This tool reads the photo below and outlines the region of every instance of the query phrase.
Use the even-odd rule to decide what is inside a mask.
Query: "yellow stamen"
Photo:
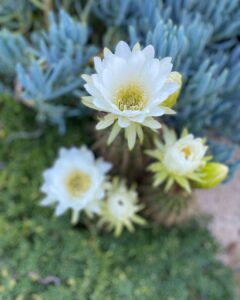
[[[91,183],[89,175],[85,173],[78,170],[74,170],[76,171],[71,172],[66,179],[66,184],[69,194],[73,197],[78,197],[85,193],[89,188]]]
[[[184,155],[186,159],[188,159],[192,152],[191,148],[188,146],[183,148],[182,147],[181,151]]]
[[[146,96],[144,91],[142,87],[136,84],[130,84],[126,86],[119,89],[116,94],[114,100],[116,104],[121,111],[128,110],[143,110],[147,102]]]

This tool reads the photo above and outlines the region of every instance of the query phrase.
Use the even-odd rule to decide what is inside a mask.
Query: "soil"
[[[195,192],[198,209],[202,212],[211,215],[212,218],[208,226],[210,230],[223,247],[223,252],[219,255],[219,259],[229,266],[233,268],[236,273],[236,278],[240,287],[240,170],[231,182],[220,186],[211,190],[198,190]]]

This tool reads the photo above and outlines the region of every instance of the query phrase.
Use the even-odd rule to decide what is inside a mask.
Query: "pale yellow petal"
[[[115,139],[118,135],[121,130],[121,126],[120,128],[118,124],[117,121],[113,127],[108,139],[107,144],[110,145]]]

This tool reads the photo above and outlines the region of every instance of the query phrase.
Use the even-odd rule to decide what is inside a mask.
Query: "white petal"
[[[132,124],[132,125],[126,128],[125,131],[128,142],[128,146],[130,150],[132,150],[135,144],[136,140],[136,129],[134,124]]]
[[[155,51],[153,46],[151,45],[149,45],[142,50],[142,51],[146,58],[149,59],[153,59],[155,54]]]
[[[131,51],[127,43],[123,41],[120,41],[117,45],[116,47],[115,54],[120,57],[126,59],[130,56],[131,52]]]
[[[55,202],[54,200],[48,197],[44,198],[40,203],[40,205],[44,206],[48,206]]]
[[[129,126],[130,124],[129,120],[127,118],[123,117],[119,117],[118,122],[118,123],[121,128],[125,128]]]
[[[177,112],[172,109],[168,107],[162,106],[161,105],[161,109],[165,112],[163,113],[171,115],[177,114],[175,113]]]
[[[151,80],[155,79],[156,80],[155,84],[155,88],[158,89],[162,86],[162,82],[163,84],[168,78],[170,73],[171,73],[173,65],[169,62],[169,58],[166,58],[159,61],[158,59],[153,59],[151,65],[150,70],[151,72],[153,68],[154,70],[155,71],[151,73],[154,75],[156,75],[151,77],[152,78]]]
[[[125,117],[131,119],[140,115],[142,115],[142,111],[137,110],[133,111],[135,110],[128,110],[120,111],[119,108],[117,114],[120,116]]]
[[[150,117],[148,117],[148,119],[147,117],[143,123],[143,125],[152,129],[157,129],[161,128],[161,124],[157,121]]]
[[[142,144],[144,137],[143,131],[141,125],[137,124],[135,125],[137,133],[137,134],[140,140],[140,144],[141,142]]]
[[[106,67],[102,73],[102,80],[104,85],[109,91],[111,93],[126,82],[126,77],[128,74],[128,66],[127,61],[120,57],[116,56],[111,62],[111,66]]]
[[[114,115],[110,114],[108,115],[101,120],[96,126],[97,131],[98,130],[101,130],[106,128],[110,126],[114,123],[115,117]]]
[[[97,90],[95,86],[91,83],[86,83],[88,84],[84,84],[84,87],[90,95],[96,98],[101,98],[101,94],[99,90]]]
[[[76,153],[75,151],[76,159],[81,156],[81,159],[84,159],[84,161],[88,161],[89,163],[93,163],[95,158],[93,152],[90,150],[84,145],[79,149],[79,150],[75,148],[69,149],[72,150],[76,149],[77,151]],[[72,151],[72,155],[73,157],[73,153]]]
[[[112,111],[111,106],[108,102],[102,99],[95,99],[94,98],[93,103],[99,110],[107,112],[111,112]]]
[[[97,72],[100,73],[103,71],[103,64],[102,60],[98,57],[94,57],[94,65]]]
[[[68,154],[68,149],[61,147],[59,150],[59,157],[62,158],[66,155]]]
[[[110,93],[110,91],[106,88],[105,87],[103,84],[102,80],[99,75],[95,74],[93,74],[92,77],[93,85],[98,92],[102,97],[103,98],[107,101],[111,98]]]
[[[160,104],[165,100],[172,94],[178,90],[179,86],[179,84],[175,83],[166,82],[164,85],[158,92],[157,98],[152,101],[152,103],[153,105]]]
[[[179,88],[180,87],[178,83],[174,82],[169,82],[165,83],[162,90],[167,92],[170,95],[176,92]]]
[[[168,64],[171,64],[172,60],[172,58],[170,57],[166,57],[160,60],[161,65],[162,64],[166,64],[164,63]]]
[[[161,107],[156,107],[158,106],[154,107],[155,108],[151,109],[150,113],[152,117],[153,116],[156,117],[161,116],[165,114],[165,110]]]
[[[130,119],[132,121],[138,123],[143,123],[146,117],[147,113],[143,113],[135,116],[131,116]]]
[[[57,217],[62,215],[66,210],[66,207],[63,205],[60,204],[56,207],[55,214]]]
[[[85,96],[81,98],[83,104],[88,107],[92,109],[97,109],[97,108],[93,103],[93,99],[95,99],[91,96]]]
[[[107,143],[109,145],[112,143],[119,133],[121,129],[121,126],[120,128],[117,121],[114,126],[109,136]]]
[[[107,173],[112,168],[112,164],[104,161],[102,159],[98,159],[97,163],[96,164],[97,166],[102,172]]]
[[[177,138],[176,134],[174,130],[167,128],[169,127],[164,126],[163,129],[163,138],[167,146],[173,145],[177,140]]]
[[[90,203],[86,206],[85,211],[90,218],[94,215],[92,214],[99,214],[101,211],[101,207],[100,209],[101,203],[101,201],[95,201]]]
[[[74,224],[76,224],[78,222],[79,218],[79,213],[81,213],[77,210],[73,210],[72,213],[71,223]]]
[[[131,78],[132,77],[136,77],[136,79],[138,78],[141,73],[142,72],[143,72],[145,65],[146,59],[142,52],[140,51],[131,56],[127,62],[128,66],[128,72]]]
[[[84,74],[81,76],[87,83],[92,82],[91,76],[89,75]]]
[[[113,57],[114,56],[112,52],[107,48],[104,48],[104,52],[103,50],[104,54],[104,57],[108,59],[109,58]]]

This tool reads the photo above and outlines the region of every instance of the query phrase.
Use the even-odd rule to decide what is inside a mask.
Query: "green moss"
[[[218,300],[235,299],[231,271],[216,261],[215,257],[217,246],[207,231],[195,223],[188,224],[183,228],[166,229],[149,224],[147,228],[138,228],[134,234],[124,233],[122,237],[116,239],[110,234],[96,233],[94,225],[88,224],[72,227],[69,222],[70,218],[69,214],[57,219],[53,215],[53,209],[40,207],[39,202],[42,196],[39,191],[42,171],[51,165],[60,146],[80,145],[82,141],[87,141],[83,122],[77,121],[73,124],[69,124],[69,130],[67,136],[59,136],[55,129],[48,127],[39,138],[26,138],[26,132],[34,132],[39,129],[32,127],[34,116],[30,111],[10,99],[0,99],[1,118],[0,123],[0,191],[1,195],[0,200],[0,299],[7,300],[17,299],[78,300],[116,300],[120,299],[139,300],[186,300],[205,299]]]

